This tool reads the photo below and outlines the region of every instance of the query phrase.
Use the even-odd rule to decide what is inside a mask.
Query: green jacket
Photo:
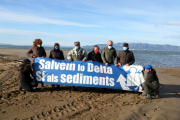
[[[83,60],[83,59],[87,59],[87,52],[82,48],[81,48],[78,50],[76,50],[75,48],[73,49],[68,53],[67,58],[68,60],[71,59],[74,61]]]
[[[106,63],[110,64],[114,64],[114,59],[115,61],[116,65],[118,63],[117,60],[117,56],[116,49],[112,47],[110,50],[108,47],[109,46],[105,46],[102,50],[101,57],[104,64]]]
[[[146,82],[150,82],[151,83],[155,82],[159,84],[159,80],[157,76],[156,72],[153,68],[151,72],[150,70],[149,73],[147,75]]]

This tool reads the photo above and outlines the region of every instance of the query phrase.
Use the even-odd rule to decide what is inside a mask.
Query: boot
[[[41,83],[41,88],[42,90],[46,88],[45,87],[43,83]]]
[[[160,98],[159,91],[156,91],[155,93],[155,97],[158,98]]]
[[[55,89],[55,85],[52,85],[52,89]]]
[[[159,94],[154,97],[159,98],[160,98],[160,95]]]
[[[153,94],[156,98],[160,98],[158,89],[157,91],[154,91]]]
[[[75,91],[75,87],[74,85],[71,89],[71,91]]]
[[[19,90],[22,90],[21,84],[19,87]]]
[[[152,98],[150,94],[146,94],[148,95],[142,99],[151,99]]]
[[[78,87],[78,90],[81,92],[85,90],[85,88],[83,87]]]
[[[143,92],[142,95],[143,96],[147,96],[147,93]]]

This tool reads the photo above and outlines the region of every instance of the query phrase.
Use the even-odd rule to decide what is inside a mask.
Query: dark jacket
[[[28,71],[24,72],[23,71],[25,65],[29,62],[31,62],[27,59],[26,58],[23,62],[23,64],[20,70],[21,80],[20,78],[21,84],[23,82],[31,84],[30,83],[34,80],[29,76],[32,75],[33,77],[33,73],[31,68],[29,67]]]
[[[52,50],[50,53],[50,54],[49,58],[54,59],[64,60],[64,56],[63,51],[62,51],[58,49],[59,50]]]
[[[33,58],[33,54],[35,57],[46,57],[46,53],[44,49],[44,47],[40,46],[42,47],[37,48],[39,47],[31,47],[26,54],[27,56],[32,58],[31,62],[33,65],[34,61],[35,58]]]
[[[114,59],[116,64],[117,64],[117,56],[116,49],[114,48],[109,49],[106,45],[102,50],[101,57],[104,64],[106,63],[110,64],[114,64]]]
[[[153,68],[151,72],[150,70],[147,75],[146,82],[151,82],[149,83],[155,82],[159,84],[159,80],[157,76],[156,72]]]
[[[91,51],[88,55],[88,56],[87,60],[91,61],[92,60],[93,61],[102,63],[101,55],[98,51],[97,55],[94,51]]]
[[[133,52],[129,51],[130,50],[124,51],[125,50],[121,51],[120,51],[117,57],[118,63],[121,63],[123,65],[127,64],[132,65],[135,61],[134,55]]]

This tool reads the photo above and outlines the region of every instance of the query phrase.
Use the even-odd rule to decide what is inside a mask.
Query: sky
[[[136,43],[141,43],[158,44],[162,45],[166,44],[180,46],[180,0],[0,0],[0,43],[4,43],[18,45],[32,45],[34,39],[38,38],[42,39],[44,45],[53,45],[56,41],[62,46],[73,46],[74,41],[80,41],[82,46],[87,45],[106,44],[108,40],[112,40],[115,43],[121,42]]]

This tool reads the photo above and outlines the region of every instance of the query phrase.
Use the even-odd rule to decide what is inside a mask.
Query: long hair
[[[27,64],[30,64],[31,61],[28,59],[24,59],[23,63],[21,67],[21,71],[24,72],[28,71],[29,70],[29,66],[28,68]]]
[[[35,39],[33,42],[33,46],[36,47],[37,47],[38,44],[42,45],[42,40],[40,39]]]
[[[24,67],[22,71],[23,72],[27,72],[29,69],[30,68],[26,65],[24,65]]]

